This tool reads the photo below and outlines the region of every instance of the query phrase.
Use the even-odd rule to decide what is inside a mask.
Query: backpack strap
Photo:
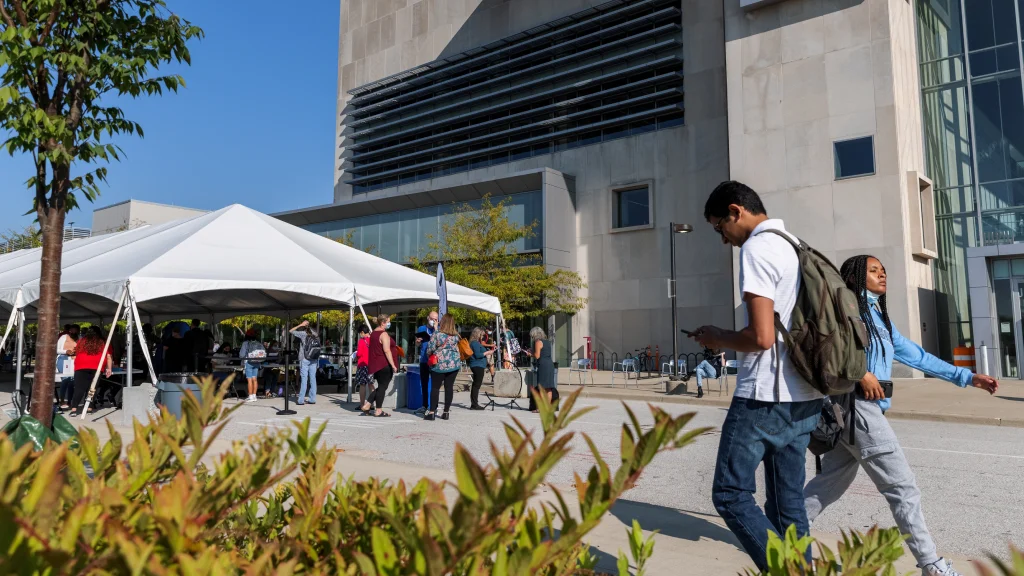
[[[780,384],[782,368],[781,363],[781,352],[778,339],[779,334],[783,335],[783,340],[787,346],[791,346],[791,338],[788,330],[781,321],[780,315],[776,312],[775,317],[776,340],[775,344],[776,368],[774,388],[774,399],[775,403],[780,403],[781,399]],[[776,229],[768,228],[756,234],[770,233],[778,236],[784,239],[799,253],[802,249],[801,244],[795,241],[788,235]]]

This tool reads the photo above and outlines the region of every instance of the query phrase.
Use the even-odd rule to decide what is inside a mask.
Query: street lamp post
[[[669,229],[670,235],[670,267],[671,273],[670,288],[669,292],[671,304],[672,328],[672,354],[673,361],[670,379],[674,381],[679,379],[678,370],[678,350],[677,335],[678,331],[677,318],[677,294],[675,246],[675,234],[683,234],[691,232],[694,228],[689,224],[682,224],[670,223]]]

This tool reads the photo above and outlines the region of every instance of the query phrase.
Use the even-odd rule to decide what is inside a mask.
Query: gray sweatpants
[[[822,457],[822,473],[816,476],[805,486],[804,493],[807,516],[812,523],[825,508],[839,499],[854,481],[858,470],[861,465],[888,503],[900,533],[909,536],[907,544],[920,567],[939,560],[934,542],[926,526],[921,506],[921,494],[912,471],[892,429],[877,403],[856,399],[855,446],[848,445],[849,433],[845,432],[840,445]]]

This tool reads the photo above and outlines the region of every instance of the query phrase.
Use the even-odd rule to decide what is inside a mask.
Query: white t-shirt
[[[784,232],[796,241],[796,237],[786,232],[783,221],[778,219],[769,219],[758,225],[741,248],[739,280],[741,293],[759,296],[771,299],[783,325],[789,327],[801,280],[798,257],[792,245],[773,233],[757,234],[767,229],[775,229]],[[745,354],[738,370],[735,396],[769,402],[775,402],[775,375],[778,366],[782,366],[778,402],[795,402],[819,399],[823,396],[805,381],[788,363],[788,352],[781,335],[777,333],[778,346],[766,351]],[[776,347],[781,357],[776,359]]]
[[[74,357],[66,356],[65,346],[70,336],[66,334],[59,337],[56,348],[58,356],[64,356],[62,363],[58,357],[58,372],[61,376],[68,377],[73,376],[74,372]]]

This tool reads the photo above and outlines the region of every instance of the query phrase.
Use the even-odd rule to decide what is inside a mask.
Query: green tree
[[[39,230],[35,225],[30,225],[20,231],[12,229],[0,234],[0,253],[4,253],[27,248],[35,248],[41,246],[41,235]]]
[[[512,319],[551,315],[557,313],[574,314],[582,309],[587,300],[578,295],[585,284],[576,272],[561,270],[547,271],[539,254],[520,254],[515,245],[536,235],[535,224],[523,225],[511,222],[507,215],[508,199],[494,202],[486,196],[479,207],[462,205],[441,225],[439,235],[429,236],[426,253],[411,263],[416,270],[435,274],[437,262],[442,262],[447,280],[499,298],[505,318]],[[484,324],[489,322],[488,315],[464,310],[453,310],[459,322]]]
[[[190,63],[188,40],[202,37],[202,30],[168,11],[164,0],[0,0],[0,130],[9,135],[3,145],[10,154],[31,154],[35,169],[27,183],[33,195],[32,206],[42,234],[39,311],[40,331],[30,414],[48,426],[51,421],[56,337],[59,330],[59,307],[64,218],[82,196],[90,202],[96,198],[107,175],[106,163],[120,158],[121,150],[110,141],[118,134],[142,135],[141,125],[127,118],[115,104],[118,97],[162,94],[164,90],[175,91],[185,83],[179,75],[157,75],[160,65],[173,62]]]

